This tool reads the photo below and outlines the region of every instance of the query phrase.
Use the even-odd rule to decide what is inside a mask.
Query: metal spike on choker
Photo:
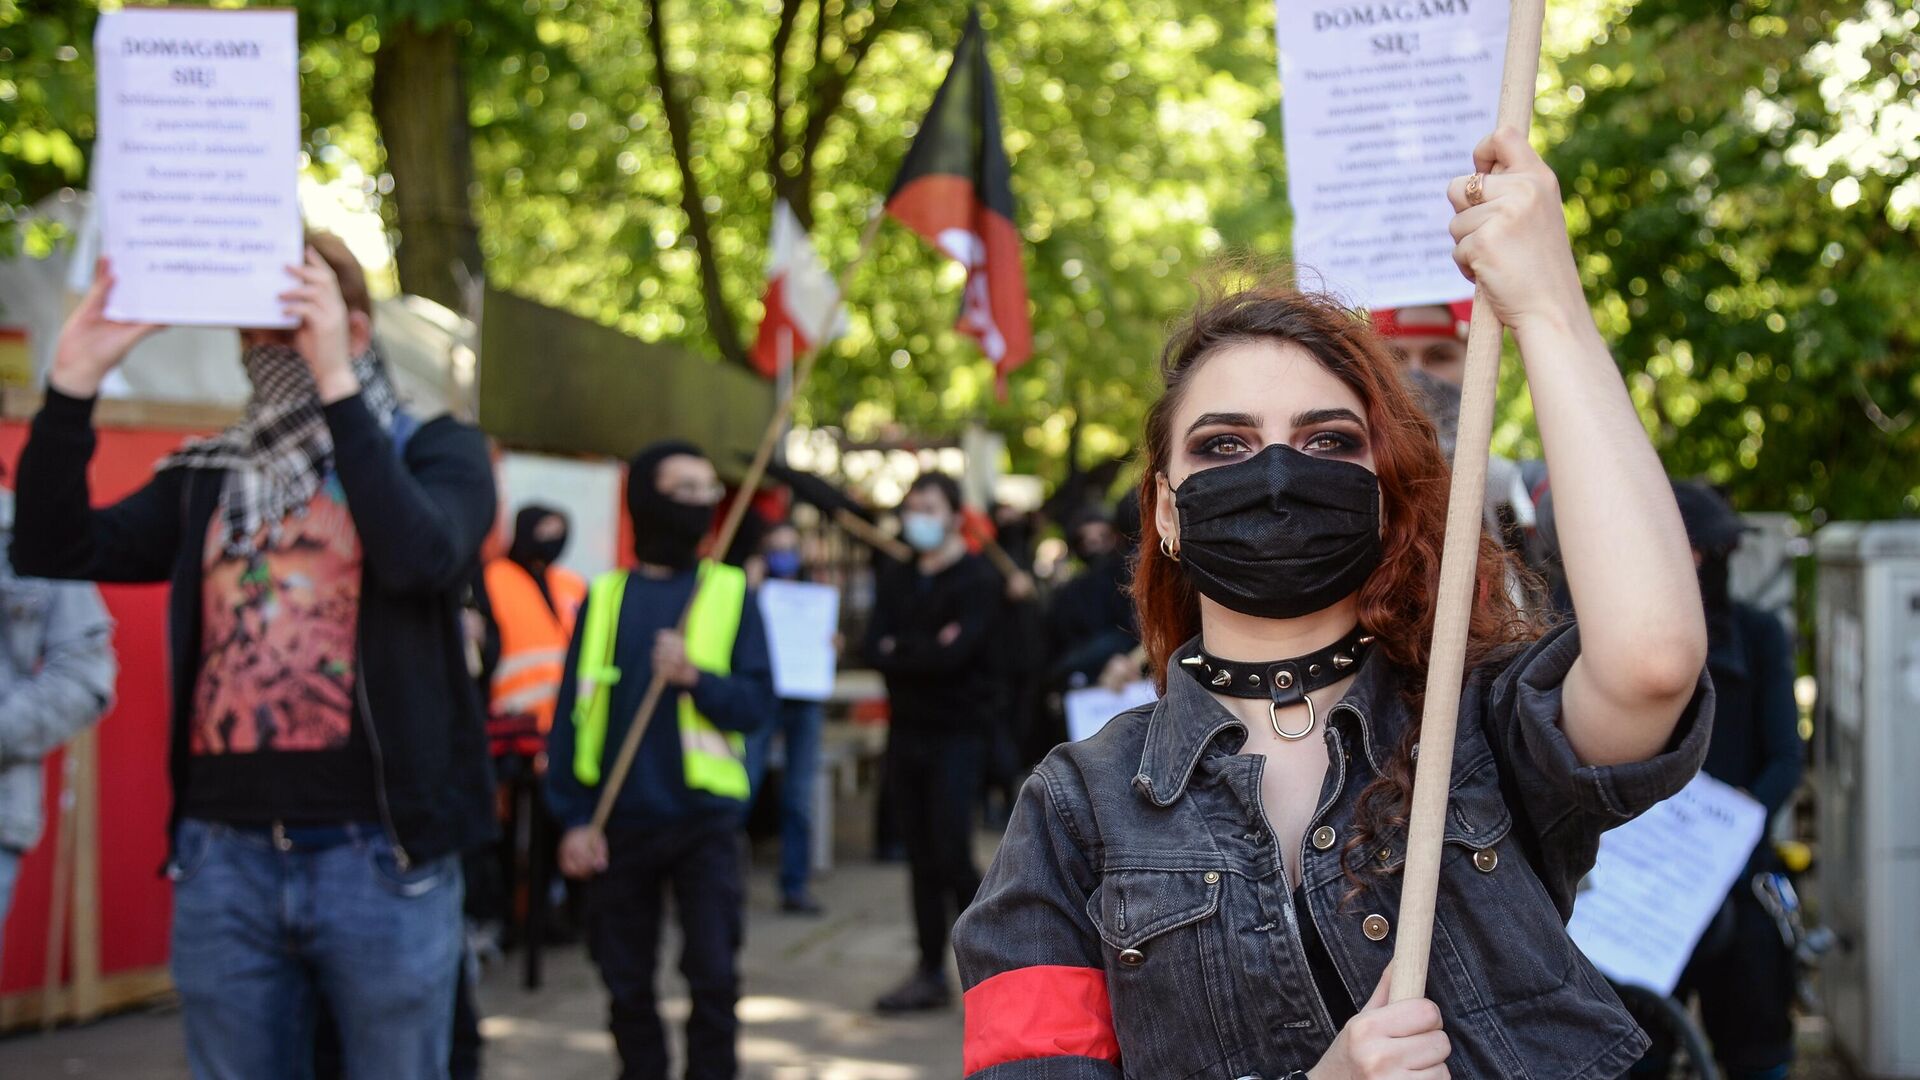
[[[1275,662],[1245,662],[1224,660],[1209,653],[1203,648],[1178,663],[1204,687],[1218,694],[1247,699],[1263,699],[1269,701],[1269,717],[1276,735],[1291,742],[1307,737],[1317,726],[1317,712],[1309,694],[1343,680],[1355,670],[1377,638],[1358,626],[1329,646],[1301,656]],[[1278,709],[1305,703],[1308,710],[1307,726],[1297,731],[1284,730],[1278,719]]]

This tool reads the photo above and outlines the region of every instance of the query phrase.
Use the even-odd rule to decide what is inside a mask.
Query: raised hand
[[[331,403],[351,396],[361,388],[352,370],[348,313],[335,273],[314,248],[308,246],[303,264],[286,268],[296,280],[296,286],[279,296],[287,316],[300,320],[293,336],[293,345],[310,367],[323,403]]]
[[[156,324],[127,323],[110,320],[105,315],[105,307],[115,281],[108,260],[103,257],[96,261],[93,281],[78,307],[69,316],[59,335],[49,379],[54,388],[71,397],[88,398],[96,396],[105,377],[120,364],[135,345],[163,327]]]
[[[1456,243],[1453,256],[1465,277],[1479,285],[1504,325],[1518,332],[1534,323],[1549,322],[1575,327],[1592,322],[1571,252],[1557,178],[1520,132],[1502,127],[1477,144],[1474,155],[1479,182],[1476,191],[1473,177],[1458,177],[1450,183],[1447,194],[1456,212],[1449,228]]]

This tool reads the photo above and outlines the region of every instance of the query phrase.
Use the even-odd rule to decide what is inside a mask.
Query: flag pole
[[[766,471],[792,413],[794,402],[804,389],[814,369],[821,343],[812,343],[795,363],[789,391],[778,401],[711,550],[722,555],[732,545],[752,501],[765,477]],[[641,741],[668,687],[663,673],[655,672],[609,771],[603,776],[602,788],[590,827],[603,834],[616,798],[628,774]],[[884,206],[876,206],[862,234],[858,250],[837,276],[835,303],[843,302],[853,273],[871,253],[885,217]],[[676,631],[684,635],[704,577],[697,577],[695,586],[676,623]]]
[[[1482,527],[1485,483],[1504,329],[1491,305],[1478,290],[1470,324],[1436,610],[1429,661],[1399,910],[1400,925],[1391,967],[1390,1000],[1395,1002],[1425,996],[1452,760]],[[1496,124],[1527,133],[1533,117],[1545,0],[1512,0]]]

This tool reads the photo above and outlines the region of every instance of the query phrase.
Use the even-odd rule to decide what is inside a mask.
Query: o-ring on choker
[[[1377,637],[1357,626],[1337,642],[1309,654],[1274,662],[1245,662],[1224,660],[1207,652],[1203,645],[1196,654],[1178,662],[1202,685],[1213,692],[1237,698],[1268,700],[1269,716],[1275,735],[1292,742],[1309,736],[1317,726],[1317,712],[1309,694],[1343,680],[1358,666]],[[1297,731],[1284,730],[1278,718],[1278,710],[1305,702],[1309,716],[1305,727]]]

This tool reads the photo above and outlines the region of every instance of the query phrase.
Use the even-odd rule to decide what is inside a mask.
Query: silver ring
[[[1303,700],[1308,710],[1308,724],[1297,732],[1290,732],[1282,728],[1277,716],[1277,703],[1270,701],[1269,705],[1270,723],[1276,735],[1287,741],[1298,741],[1310,735],[1317,725],[1317,712],[1311,697],[1303,694]]]

